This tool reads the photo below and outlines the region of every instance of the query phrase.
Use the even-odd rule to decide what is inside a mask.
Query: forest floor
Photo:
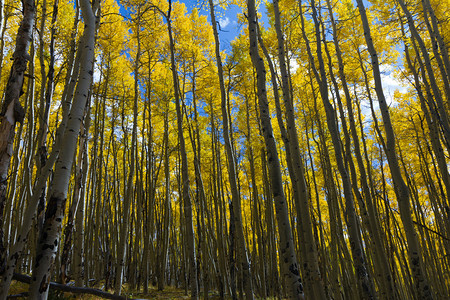
[[[186,294],[184,289],[177,288],[169,286],[162,291],[158,290],[157,288],[150,285],[147,295],[142,292],[128,292],[125,285],[123,295],[132,299],[190,299],[190,296]],[[66,292],[57,291],[50,289],[48,300],[71,300],[75,299],[92,300],[99,300],[105,298],[87,294],[74,294]],[[8,299],[26,299],[28,294],[29,284],[24,283],[13,280],[12,284],[9,291],[9,295]],[[217,295],[212,294],[208,296],[211,299],[220,299]],[[97,289],[101,288],[101,284],[92,287]],[[114,290],[109,290],[108,293],[114,293]]]

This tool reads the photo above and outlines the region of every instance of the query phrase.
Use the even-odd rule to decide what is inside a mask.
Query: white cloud
[[[394,74],[396,69],[401,67],[393,65],[385,64],[381,64],[380,68],[383,91],[388,106],[393,106],[398,105],[394,98],[394,94],[397,90],[402,93],[407,93],[407,86],[402,82],[396,78]],[[366,100],[361,103],[361,110],[362,114],[366,117],[366,121],[372,122],[372,115],[369,102]],[[377,95],[373,89],[371,94],[373,99],[373,104],[376,114],[379,114],[379,104],[377,100]],[[360,92],[363,96],[367,93],[364,88],[361,88]]]
[[[223,18],[220,18],[219,21],[220,29],[223,29],[227,27],[230,23],[230,19],[227,17]]]
[[[402,93],[404,93],[407,91],[407,87],[399,80],[394,76],[394,72],[395,66],[386,64],[380,66],[382,85],[383,85],[383,89],[388,105],[396,104],[394,102],[393,96],[395,91],[397,90]]]
[[[295,73],[299,67],[299,64],[298,64],[296,59],[295,58],[291,58],[289,62],[290,67],[290,71],[291,73]]]

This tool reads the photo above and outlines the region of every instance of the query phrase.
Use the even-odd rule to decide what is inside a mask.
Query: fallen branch
[[[116,300],[137,300],[139,299],[134,299],[124,296],[116,295],[105,292],[98,289],[83,287],[78,287],[70,286],[53,282],[50,282],[50,288],[56,290],[78,294],[89,294],[101,297],[102,298]],[[13,279],[24,283],[31,284],[31,276],[15,273],[14,272]]]
[[[24,292],[24,293],[13,295],[8,295],[7,298],[8,299],[25,298],[26,298],[30,295],[29,294],[28,292]]]

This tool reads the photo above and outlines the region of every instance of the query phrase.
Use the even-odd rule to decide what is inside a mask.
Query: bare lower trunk
[[[280,268],[284,276],[289,294],[291,299],[304,299],[303,287],[301,281],[294,247],[292,233],[288,213],[286,200],[283,189],[280,165],[271,122],[269,107],[267,100],[265,77],[265,68],[264,63],[258,52],[257,29],[257,24],[255,2],[251,0],[247,2],[248,14],[250,51],[252,62],[257,74],[257,87],[261,124],[267,151],[269,171],[269,175],[272,185],[272,191],[275,204],[279,235],[280,237]]]
[[[23,1],[23,18],[20,24],[16,38],[16,47],[12,58],[13,62],[5,91],[5,96],[0,115],[0,225],[0,275],[2,278],[6,270],[7,250],[6,240],[4,238],[3,228],[4,220],[4,210],[7,198],[8,171],[12,154],[15,135],[15,126],[16,122],[22,122],[25,114],[19,99],[23,92],[22,89],[25,74],[30,57],[29,52],[29,48],[31,43],[36,10],[34,0]]]
[[[209,0],[210,12],[211,20],[214,33],[215,43],[215,50],[221,94],[221,103],[223,123],[223,134],[227,157],[228,159],[228,174],[230,187],[232,198],[234,214],[234,219],[230,221],[234,222],[236,236],[236,248],[238,261],[240,269],[242,272],[243,286],[245,293],[247,299],[253,299],[253,289],[252,284],[251,269],[248,258],[242,220],[241,201],[237,184],[237,176],[235,162],[230,136],[229,120],[226,102],[227,102],[222,65],[222,60],[220,54],[220,50],[219,39],[215,17],[213,1]]]
[[[56,164],[54,178],[49,192],[50,196],[45,215],[45,219],[42,234],[40,235],[33,273],[32,282],[30,286],[30,298],[35,299],[47,299],[51,272],[55,259],[60,240],[64,215],[66,199],[72,165],[82,118],[89,95],[90,86],[92,81],[95,39],[96,22],[94,13],[89,0],[82,0],[80,3],[82,10],[83,18],[85,22],[84,43],[78,50],[82,51],[81,58],[81,69],[75,96],[64,135],[61,151]]]
[[[175,53],[171,22],[171,14],[172,4],[169,0],[169,11],[165,16],[167,21],[170,46],[170,54],[175,100],[177,116],[177,125],[181,159],[182,167],[181,165],[182,179],[182,197],[184,205],[183,213],[184,213],[186,233],[189,268],[191,295],[191,299],[198,299],[198,287],[195,238],[194,234],[192,206],[189,189],[189,177],[187,156],[184,136],[183,133],[183,115],[181,110],[177,70],[175,60]]]
[[[305,262],[303,266],[305,274],[305,284],[311,285],[305,288],[305,292],[309,291],[311,295],[306,294],[306,297],[325,299],[325,289],[319,267],[317,250],[312,228],[310,208],[310,201],[305,179],[303,162],[301,160],[301,156],[296,124],[295,125],[294,106],[289,87],[290,81],[285,55],[285,42],[281,28],[280,14],[278,0],[273,1],[275,20],[275,29],[277,34],[278,46],[278,57],[280,68],[283,97],[285,105],[289,142],[290,152],[288,159],[291,159],[291,165],[293,170],[294,176],[290,176],[295,180],[291,183],[296,186],[297,193],[298,193],[296,206],[298,208],[300,223],[299,231],[302,233],[303,241],[297,241],[304,245],[304,249],[301,253],[307,257],[304,257]]]
[[[376,91],[386,134],[386,147],[385,149],[396,195],[398,200],[400,215],[406,235],[408,255],[414,283],[415,287],[420,299],[434,299],[426,276],[425,269],[421,255],[420,245],[417,239],[417,233],[414,227],[411,212],[411,207],[409,190],[402,176],[397,157],[395,137],[390,117],[389,109],[384,95],[379,67],[378,56],[373,44],[368,21],[362,0],[357,0],[357,3],[363,25],[365,38],[371,59],[375,84],[375,91]],[[438,92],[434,97],[438,97]],[[428,75],[432,76],[432,72]]]

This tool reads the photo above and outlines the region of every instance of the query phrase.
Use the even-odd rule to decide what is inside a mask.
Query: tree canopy
[[[56,0],[0,0],[0,90],[2,98],[0,126],[0,300],[22,292],[15,278],[29,283],[29,299],[48,299],[55,288],[76,285],[74,292],[93,292],[90,287],[105,290],[98,296],[150,298],[174,289],[193,298],[386,299],[450,299],[450,176],[449,171],[450,127],[450,4],[448,0],[375,1],[341,0],[206,1],[195,6],[169,0],[80,0],[68,2]],[[239,30],[227,46],[223,44],[225,14],[232,7]]]

